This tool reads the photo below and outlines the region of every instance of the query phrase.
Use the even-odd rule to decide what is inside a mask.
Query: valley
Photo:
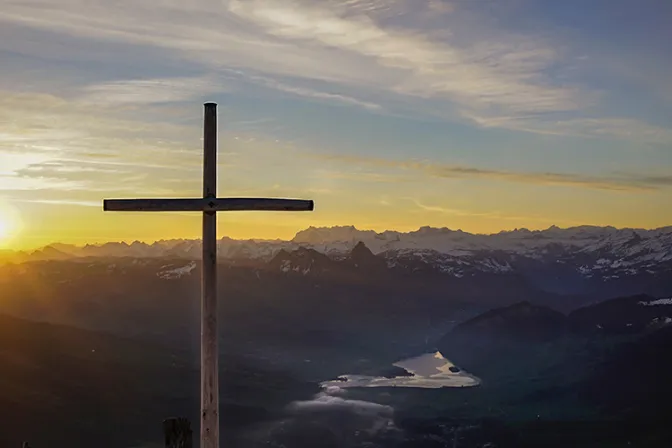
[[[325,233],[313,231],[290,243],[244,243],[235,257],[224,251],[219,265],[223,423],[229,447],[365,446],[438,447],[459,439],[459,447],[592,446],[657,446],[671,434],[653,409],[670,394],[665,368],[654,367],[665,356],[672,320],[672,270],[669,266],[669,233],[659,230],[634,242],[621,231],[590,228],[563,235],[564,246],[542,232],[502,236],[524,240],[502,250],[446,247],[457,235],[434,229],[421,232],[443,253],[393,248],[407,237],[376,234],[363,241],[321,241]],[[16,431],[4,436],[13,446],[28,438],[36,446],[57,443],[60,426],[69,427],[84,441],[104,434],[109,447],[150,447],[160,441],[160,421],[175,414],[197,421],[200,263],[179,251],[149,256],[144,245],[130,244],[102,256],[94,246],[81,253],[0,265],[0,312],[2,319],[3,408],[17,408],[11,416]],[[456,378],[470,379],[467,387],[417,388],[398,385],[438,385],[437,378],[449,385],[466,385]],[[440,365],[402,361],[433,358],[438,350],[448,361]],[[128,422],[124,434],[109,434],[111,421]],[[592,280],[580,266],[600,266],[600,277]],[[43,434],[24,424],[29,420],[42,422]],[[605,429],[609,421],[623,430],[619,437]],[[477,237],[459,236],[473,246]],[[66,403],[67,412],[50,421]],[[586,445],[593,438],[604,445]],[[56,246],[61,254],[72,249]]]

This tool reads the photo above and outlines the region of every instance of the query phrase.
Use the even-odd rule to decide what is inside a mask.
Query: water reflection
[[[376,387],[403,387],[426,388],[459,387],[472,387],[480,385],[480,379],[458,368],[437,351],[433,353],[429,353],[397,362],[393,365],[407,371],[411,376],[399,376],[391,378],[361,375],[344,375],[334,380],[326,381],[320,384],[325,388]]]

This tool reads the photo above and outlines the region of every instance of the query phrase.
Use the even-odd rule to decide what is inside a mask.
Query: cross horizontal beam
[[[308,200],[265,198],[177,198],[173,199],[107,199],[103,201],[103,211],[151,211],[160,212],[183,211],[202,211],[207,212],[230,211],[313,211],[315,202]]]

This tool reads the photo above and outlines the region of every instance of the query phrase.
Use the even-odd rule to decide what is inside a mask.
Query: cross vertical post
[[[217,272],[217,233],[216,212],[221,211],[311,211],[315,208],[312,200],[307,200],[272,198],[217,198],[217,105],[213,103],[205,103],[204,110],[203,147],[204,151],[203,176],[203,198],[103,199],[103,211],[160,212],[173,212],[196,211],[202,212],[202,268],[201,291],[201,439],[200,448],[219,448],[219,398],[218,375]]]
[[[217,298],[217,280],[216,211],[204,211],[202,219],[203,234],[202,247],[202,286],[201,321],[201,448],[219,448],[219,432],[218,351]],[[217,181],[217,116],[216,103],[205,103],[203,144],[204,152],[203,175],[203,198],[216,199]]]

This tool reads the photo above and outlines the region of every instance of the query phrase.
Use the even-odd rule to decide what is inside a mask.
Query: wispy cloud
[[[357,106],[372,110],[382,110],[382,106],[378,104],[360,99],[344,94],[317,90],[310,88],[291,85],[273,78],[259,75],[254,73],[231,69],[226,69],[225,73],[230,76],[234,76],[240,80],[248,82],[281,92],[317,100],[325,101]]]
[[[461,209],[450,208],[438,205],[428,205],[412,198],[406,198],[415,204],[420,210],[443,214],[451,216],[466,217],[473,217],[500,220],[509,220],[525,222],[557,222],[553,219],[548,219],[547,217],[531,216],[525,216],[509,214],[496,211],[483,212]]]
[[[542,74],[555,60],[555,54],[550,48],[533,40],[510,36],[509,42],[488,42],[467,46],[440,40],[423,31],[382,26],[375,15],[360,13],[349,13],[347,7],[330,4],[328,8],[319,3],[266,0],[235,1],[228,2],[230,11],[243,19],[264,29],[266,33],[291,41],[334,48],[375,62],[376,66],[396,71],[397,79],[388,83],[387,87],[400,93],[422,96],[446,95],[458,103],[479,109],[502,108],[518,112],[572,110],[587,100],[575,89],[555,86]]]
[[[274,81],[266,84],[266,85],[285,92],[305,97],[316,99],[325,100],[333,102],[359,106],[371,110],[382,110],[383,107],[374,103],[357,99],[353,97],[345,95],[326,92],[322,92],[305,88],[294,87]]]
[[[3,125],[0,142],[20,144],[34,142],[43,142],[45,148],[57,149],[66,141],[70,147],[75,147],[86,138],[123,138],[131,136],[164,135],[163,142],[177,136],[193,136],[195,128],[173,123],[168,120],[143,120],[123,115],[116,109],[94,104],[75,101],[55,94],[28,92],[4,91],[0,90],[0,121]],[[51,141],[51,146],[45,143]]]
[[[398,174],[394,174],[382,172],[368,171],[362,171],[358,170],[352,171],[320,170],[313,175],[313,176],[321,179],[344,180],[350,180],[362,182],[393,183],[407,182],[413,179],[408,176],[403,176]]]
[[[312,155],[323,160],[359,166],[371,166],[388,169],[412,171],[427,176],[450,179],[479,179],[541,185],[554,185],[612,191],[633,192],[644,192],[657,190],[663,188],[672,187],[672,175],[661,175],[653,176],[645,174],[631,173],[615,173],[611,175],[604,176],[569,173],[541,172],[521,172],[492,169],[462,165],[452,165],[421,161],[384,159],[353,156],[329,155]]]
[[[334,191],[330,189],[326,188],[308,188],[306,191],[307,193],[321,195],[333,195]]]
[[[203,0],[181,4],[140,0],[131,7],[117,8],[105,1],[64,0],[57,5],[51,0],[5,4],[0,12],[0,22],[82,39],[117,43],[134,48],[153,48],[208,76],[111,81],[83,88],[90,100],[121,104],[178,101],[229,88],[218,80],[226,78],[232,69],[242,71],[251,83],[310,100],[360,107],[378,113],[408,102],[410,110],[421,110],[426,114],[465,119],[475,125],[558,135],[589,135],[597,137],[662,142],[670,142],[669,131],[623,116],[599,114],[602,91],[579,82],[567,73],[581,62],[562,41],[554,41],[549,35],[519,34],[480,17],[462,3],[433,0],[341,0]],[[11,52],[41,51],[24,42],[0,33],[0,41],[11,42]],[[581,119],[547,119],[548,114],[581,113]]]
[[[422,210],[456,216],[486,216],[487,214],[451,208],[435,205],[427,205],[420,202],[414,199],[410,199],[416,206]]]
[[[666,144],[672,141],[672,129],[650,125],[637,120],[624,118],[593,118],[589,117],[579,118],[556,117],[552,115],[510,116],[491,117],[478,115],[471,112],[464,112],[464,116],[481,126],[488,128],[503,128],[541,134],[561,136],[578,136],[627,140],[640,143]]]
[[[90,207],[96,207],[100,208],[103,204],[99,201],[82,201],[63,199],[55,200],[41,199],[37,198],[29,199],[23,198],[21,202],[28,202],[44,204],[59,205],[70,205]]]
[[[101,105],[131,105],[154,104],[185,101],[203,97],[207,94],[215,92],[222,92],[228,90],[228,86],[221,81],[217,81],[206,77],[192,77],[190,78],[168,78],[142,79],[108,82],[86,86],[83,90],[84,95],[79,99],[85,103],[91,103]]]

